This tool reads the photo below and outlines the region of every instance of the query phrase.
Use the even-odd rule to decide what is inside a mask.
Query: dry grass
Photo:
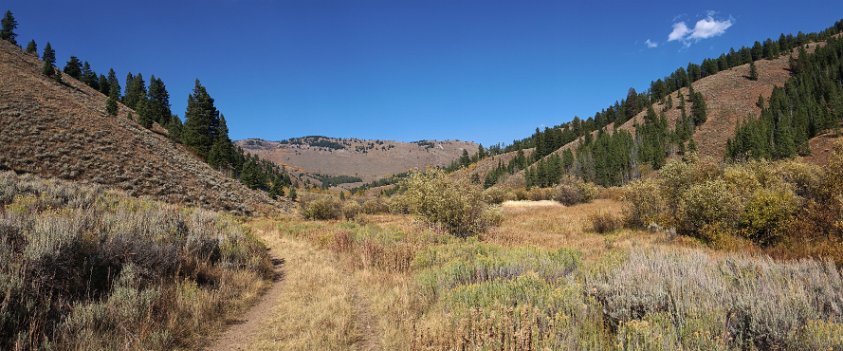
[[[286,203],[278,203],[213,169],[182,146],[126,118],[133,111],[122,105],[116,118],[107,115],[105,111],[106,96],[67,75],[63,77],[63,85],[41,74],[41,63],[32,55],[25,54],[17,47],[5,41],[0,41],[0,125],[4,126],[0,131],[0,170],[9,169],[19,172],[32,173],[45,178],[58,178],[97,184],[124,191],[132,196],[146,196],[172,203],[240,213],[262,212],[276,206],[289,207]]]
[[[287,288],[291,299],[280,305],[251,349],[529,350],[548,349],[649,350],[702,349],[734,350],[747,349],[772,350],[839,349],[843,342],[835,333],[843,327],[843,283],[840,270],[832,264],[811,260],[780,262],[761,256],[713,251],[697,241],[664,233],[622,229],[601,235],[590,232],[592,216],[620,216],[624,205],[614,200],[598,199],[591,203],[567,207],[504,207],[502,225],[480,236],[463,239],[435,231],[405,215],[368,215],[365,224],[345,222],[304,222],[292,217],[269,220],[254,224],[273,232],[263,239],[290,257]]]
[[[133,199],[97,188],[2,172],[0,176],[0,302],[0,350],[56,349],[63,350],[165,350],[196,347],[207,332],[220,327],[227,318],[253,301],[268,284],[271,267],[262,245],[232,217],[202,210],[178,207],[150,201]]]

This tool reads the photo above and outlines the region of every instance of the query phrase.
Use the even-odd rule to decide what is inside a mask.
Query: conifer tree
[[[148,105],[149,115],[151,120],[158,123],[163,126],[167,125],[172,114],[169,101],[169,94],[163,81],[153,75],[150,80],[148,92]]]
[[[116,116],[118,112],[118,107],[117,103],[119,94],[119,87],[115,86],[111,86],[108,97],[106,103],[106,110],[108,115],[112,116]]]
[[[217,137],[210,149],[208,156],[208,164],[217,169],[224,170],[233,168],[234,164],[234,151],[233,144],[229,138],[227,124],[224,116],[220,115],[219,125],[217,133]]]
[[[296,201],[297,197],[297,192],[295,187],[290,187],[288,194],[289,199],[292,201]]]
[[[214,105],[214,101],[207,92],[206,88],[197,79],[195,82],[194,92],[188,98],[187,110],[185,114],[186,119],[182,133],[182,143],[196,151],[202,158],[207,159],[208,155],[213,144],[216,141],[219,124],[219,112]]]
[[[33,40],[31,40],[28,44],[25,51],[28,54],[36,55],[37,57],[37,43]]]
[[[150,117],[150,112],[148,108],[148,103],[147,99],[143,98],[136,103],[136,107],[135,109],[138,114],[138,118],[137,122],[142,126],[147,129],[152,128],[153,121]]]
[[[758,80],[758,75],[756,67],[754,61],[752,61],[751,63],[750,61],[749,71],[749,75],[748,77],[749,79],[754,81]]]
[[[139,103],[147,98],[147,93],[144,79],[140,73],[135,76],[134,77],[130,72],[126,80],[126,91],[122,101],[128,108],[137,109]]]
[[[13,15],[12,12],[7,10],[2,20],[2,28],[0,28],[0,40],[5,40],[15,45],[17,45],[16,39],[17,35],[15,32],[18,24]]]
[[[82,64],[80,60],[75,56],[71,56],[64,68],[63,72],[76,79],[80,79],[82,75]]]
[[[169,120],[169,122],[167,125],[168,135],[170,139],[181,144],[182,140],[182,134],[183,124],[180,118],[176,115],[172,115]]]
[[[45,75],[51,77],[56,73],[54,67],[56,58],[55,56],[55,52],[52,48],[50,43],[48,41],[44,49],[42,56],[43,63],[42,72]]]
[[[99,81],[96,72],[93,71],[89,63],[90,62],[85,61],[82,66],[81,74],[82,78],[82,81],[88,85],[92,88],[96,90],[100,89],[99,85]]]
[[[707,119],[707,110],[705,101],[701,93],[695,91],[691,96],[692,103],[691,114],[695,125],[699,126],[704,123]]]
[[[117,78],[115,71],[113,69],[109,69],[108,75],[107,78],[107,86],[109,89],[107,94],[112,95],[112,89],[116,89],[116,96],[118,100],[121,99],[120,93],[121,89],[121,87],[118,79]]]
[[[106,95],[110,95],[110,86],[108,80],[104,75],[100,74],[98,80],[98,90],[102,93]]]
[[[463,149],[462,153],[459,159],[459,164],[464,167],[469,165],[471,162],[469,155],[467,150]]]

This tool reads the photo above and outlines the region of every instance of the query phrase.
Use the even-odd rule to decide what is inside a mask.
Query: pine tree
[[[123,100],[124,105],[132,109],[137,109],[139,103],[147,98],[147,93],[144,79],[140,73],[135,76],[134,77],[130,72],[126,80],[126,91]]]
[[[196,79],[193,93],[188,98],[187,109],[185,115],[186,121],[182,133],[182,143],[196,151],[203,159],[207,159],[208,155],[213,144],[216,141],[219,124],[219,112],[214,105],[214,101],[207,92],[206,88]]]
[[[295,187],[290,187],[288,194],[289,199],[292,201],[296,201],[297,197],[297,192]]]
[[[2,20],[2,29],[0,29],[0,40],[5,40],[17,46],[16,38],[17,34],[14,32],[18,24],[13,15],[12,12],[7,10]]]
[[[756,67],[754,61],[750,62],[749,70],[749,74],[748,79],[755,81],[758,80],[758,75]]]
[[[148,102],[146,98],[141,98],[136,104],[135,110],[138,114],[138,123],[145,128],[150,129],[153,125],[153,121],[150,117],[150,112],[148,106]]]
[[[99,85],[99,81],[96,72],[93,71],[89,63],[90,62],[85,61],[82,66],[81,75],[82,81],[92,88],[96,90],[100,89]]]
[[[105,101],[105,110],[109,116],[117,116],[117,95],[119,95],[117,86],[112,86],[110,91],[108,95],[108,100]]]
[[[181,120],[178,116],[172,115],[169,120],[169,122],[167,125],[168,135],[170,138],[172,140],[180,143],[182,139],[182,131],[183,125]]]
[[[116,88],[116,93],[115,95],[118,100],[121,99],[120,93],[121,87],[118,79],[114,70],[109,68],[107,79],[107,87],[110,89],[106,92],[110,95],[112,95],[112,90]]]
[[[459,159],[459,164],[464,167],[469,165],[471,162],[469,155],[467,150],[463,149],[462,153]]]
[[[55,73],[54,67],[56,58],[55,56],[55,52],[52,48],[50,43],[47,42],[42,55],[43,65],[42,69],[42,73],[47,76],[52,77]]]
[[[100,74],[98,80],[98,90],[102,93],[106,95],[110,95],[110,86],[108,80],[104,75]]]
[[[695,125],[698,126],[704,123],[707,119],[707,110],[705,101],[701,93],[695,91],[691,96],[692,103],[691,114]]]
[[[224,117],[221,114],[216,139],[212,145],[208,155],[207,163],[214,168],[221,170],[231,169],[234,165],[234,151],[233,144],[229,138],[227,124]]]
[[[170,109],[169,94],[163,81],[159,78],[152,76],[150,80],[148,92],[149,102],[148,107],[151,120],[158,123],[163,126],[167,125],[172,114]]]
[[[31,40],[28,44],[25,51],[28,54],[37,55],[37,43],[33,40]]]
[[[80,79],[82,75],[82,64],[80,60],[75,56],[71,56],[64,68],[63,72],[76,79]]]

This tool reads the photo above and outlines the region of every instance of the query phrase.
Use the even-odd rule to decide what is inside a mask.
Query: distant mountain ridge
[[[423,140],[408,142],[375,139],[337,138],[322,136],[305,136],[276,141],[271,141],[255,138],[240,140],[235,143],[245,151],[284,166],[293,174],[301,178],[316,174],[334,176],[347,176],[358,177],[364,182],[373,181],[384,177],[413,169],[434,166],[446,166],[461,156],[464,150],[470,154],[476,153],[479,145],[472,142],[456,140]]]

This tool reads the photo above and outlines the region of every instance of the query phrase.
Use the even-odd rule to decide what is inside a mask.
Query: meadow
[[[621,216],[626,206],[616,199],[604,198],[580,205],[531,207],[516,203],[501,207],[503,222],[481,235],[460,239],[404,214],[370,215],[359,221],[308,221],[293,217],[257,220],[251,224],[268,244],[290,258],[285,282],[290,292],[250,349],[398,350],[756,350],[840,350],[843,346],[843,284],[840,269],[832,261],[810,259],[774,260],[765,253],[717,250],[697,239],[676,235],[664,230],[620,229],[601,234],[594,231],[594,218],[607,213]]]

